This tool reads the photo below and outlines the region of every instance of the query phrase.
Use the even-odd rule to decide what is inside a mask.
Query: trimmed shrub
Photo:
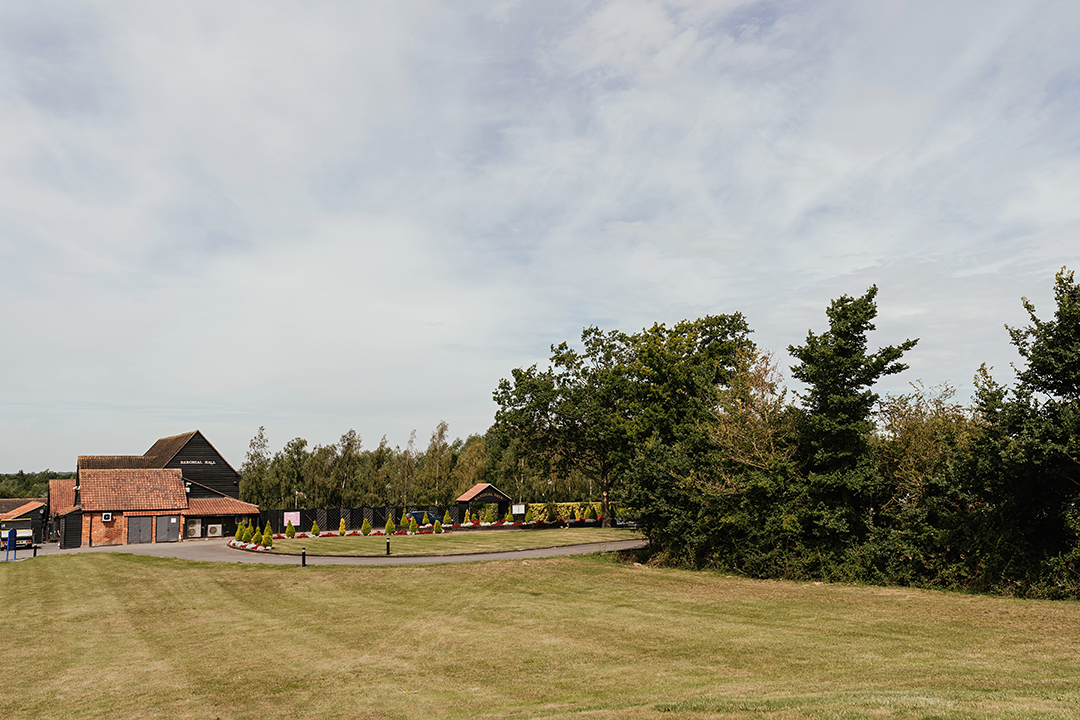
[[[546,522],[555,522],[558,518],[556,512],[556,508],[554,503],[548,503],[546,510]]]
[[[438,520],[436,520],[433,526],[433,534],[440,534],[443,532],[442,523]]]
[[[241,523],[238,523],[236,530],[234,534],[234,539],[238,542],[243,542],[243,538],[244,524],[242,520]]]
[[[248,542],[252,539],[253,531],[249,521],[245,520],[243,527],[243,533],[241,539],[242,542]]]
[[[422,520],[421,525],[425,525],[425,526],[430,524],[429,518],[427,513],[425,510]]]
[[[286,538],[294,538],[296,531],[290,519],[287,523],[285,531]]]
[[[573,510],[573,516],[575,521],[580,521],[584,519],[584,514],[579,506]]]
[[[506,523],[514,523],[514,517],[512,512],[512,508],[509,508],[505,516],[503,521]]]
[[[273,542],[273,534],[269,530],[263,534],[261,543],[264,547],[268,548],[272,548]]]
[[[491,523],[495,522],[495,512],[492,505],[488,504],[484,517],[484,522]]]
[[[344,518],[341,518],[339,524],[339,529],[338,531],[339,535],[344,536],[346,532],[346,524]]]
[[[312,526],[312,530],[311,528],[310,534],[316,537],[320,535],[320,529],[317,523],[317,521],[313,521]]]
[[[525,517],[524,522],[529,523],[533,522],[534,519],[531,507],[527,507],[527,509]]]
[[[367,518],[365,517],[362,524],[361,531],[362,536],[366,536],[370,534],[372,529],[370,524]]]
[[[470,516],[470,512],[468,508],[466,508],[465,514],[464,518],[462,522],[465,523],[471,522]]]
[[[597,520],[597,514],[594,506],[592,503],[588,503],[585,515],[585,520]]]
[[[393,518],[388,517],[384,530],[386,535],[393,535],[396,531],[396,527],[392,519]]]
[[[267,542],[263,544],[269,547],[268,543],[272,541],[273,533],[272,527],[270,521],[268,520],[262,533],[263,537]]]
[[[255,531],[251,531],[248,542],[258,545],[262,545],[262,533],[257,529],[253,530]]]
[[[415,518],[410,518],[408,526],[410,533],[415,534],[418,530],[418,526]]]
[[[442,521],[442,525],[452,525],[452,519],[448,508],[444,514]]]
[[[407,526],[409,522],[409,517],[407,512],[407,508],[405,508],[399,521],[398,525],[403,526]]]

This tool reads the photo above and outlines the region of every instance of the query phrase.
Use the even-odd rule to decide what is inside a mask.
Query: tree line
[[[1064,267],[1055,277],[1053,317],[1040,318],[1029,300],[1021,299],[1030,323],[1007,332],[1021,359],[1013,385],[998,384],[985,364],[975,374],[975,394],[970,404],[957,403],[953,386],[912,384],[912,392],[882,397],[873,390],[880,378],[907,370],[903,357],[917,346],[917,339],[871,351],[866,336],[875,329],[877,286],[857,297],[841,296],[826,308],[827,327],[786,348],[795,361],[790,374],[806,386],[802,393],[788,394],[775,357],[757,346],[743,314],[712,315],[631,333],[588,327],[577,346],[554,344],[547,364],[513,369],[492,393],[499,410],[486,433],[450,441],[445,422],[436,427],[426,449],[389,447],[384,438],[376,450],[364,450],[352,430],[335,445],[310,449],[299,437],[271,456],[261,428],[243,466],[242,495],[265,507],[445,504],[476,482],[492,482],[519,501],[601,501],[608,522],[613,502],[645,532],[657,561],[696,567],[712,567],[756,577],[821,579],[970,589],[1049,597],[1080,597],[1080,289]]]

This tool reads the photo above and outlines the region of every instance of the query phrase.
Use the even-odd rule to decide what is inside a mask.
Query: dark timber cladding
[[[239,475],[206,439],[199,430],[160,439],[144,454],[154,458],[152,468],[179,468],[185,479],[193,481],[189,491],[189,497],[217,497],[221,494],[234,498],[239,498]]]

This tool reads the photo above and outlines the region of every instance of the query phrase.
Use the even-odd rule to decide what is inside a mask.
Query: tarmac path
[[[647,540],[642,539],[590,543],[575,545],[482,553],[415,556],[372,556],[352,557],[307,555],[306,562],[308,566],[327,565],[424,565],[516,559],[530,559],[638,549],[647,546]],[[227,540],[190,540],[174,543],[153,543],[129,545],[88,547],[60,550],[56,544],[48,544],[38,548],[38,555],[57,555],[92,552],[114,552],[202,561],[300,565],[301,557],[297,555],[287,555],[239,550],[228,546]],[[31,551],[21,550],[18,559],[22,560],[31,557]]]

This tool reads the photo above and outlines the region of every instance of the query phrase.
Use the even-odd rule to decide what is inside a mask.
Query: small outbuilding
[[[490,483],[478,483],[456,499],[458,507],[459,517],[463,517],[470,503],[498,503],[498,519],[502,519],[508,511],[512,501],[509,496]]]
[[[45,503],[38,500],[24,500],[20,505],[0,514],[0,532],[6,533],[10,528],[23,529],[31,529],[33,534],[33,544],[38,545],[43,544],[43,529],[47,509]]]

